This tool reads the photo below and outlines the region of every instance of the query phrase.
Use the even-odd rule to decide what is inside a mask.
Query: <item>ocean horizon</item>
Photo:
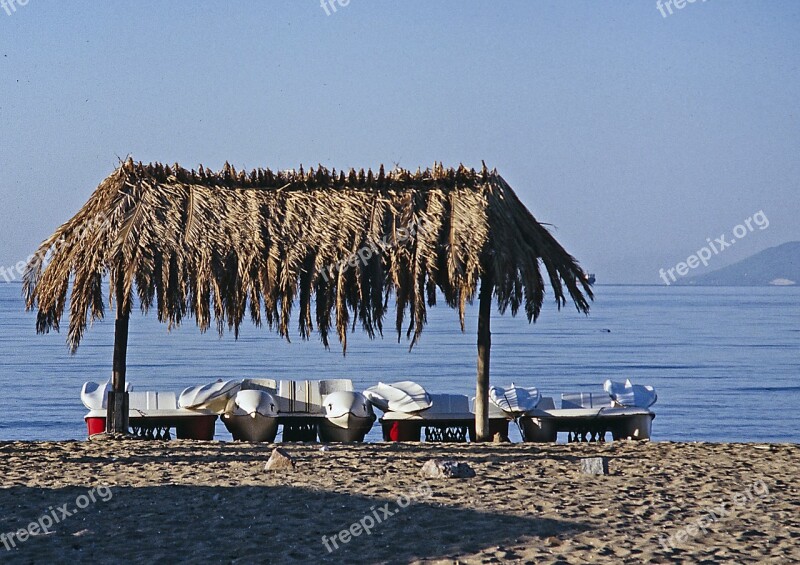
[[[560,403],[560,393],[600,391],[605,378],[654,386],[658,394],[652,437],[653,441],[800,442],[796,418],[779,407],[793,408],[800,399],[797,377],[800,366],[800,289],[796,287],[706,287],[602,284],[595,287],[595,300],[587,317],[570,305],[559,310],[547,298],[539,322],[530,325],[523,315],[492,313],[491,383],[533,386]],[[398,344],[393,310],[386,316],[384,338],[371,340],[359,329],[349,335],[346,357],[337,342],[327,351],[315,334],[307,342],[300,339],[295,319],[290,343],[269,330],[243,323],[238,341],[228,332],[221,339],[214,330],[201,334],[191,318],[170,332],[152,313],[143,317],[136,308],[131,318],[127,378],[135,390],[179,391],[220,378],[328,379],[350,378],[358,391],[382,381],[414,380],[433,393],[475,394],[477,303],[468,307],[465,333],[460,332],[457,313],[442,302],[428,311],[429,321],[418,344],[410,351],[404,332]],[[75,440],[86,439],[85,412],[78,394],[84,381],[104,382],[110,378],[113,343],[113,314],[89,328],[77,354],[69,354],[65,332],[36,336],[35,313],[25,311],[20,284],[0,284],[0,440]],[[219,422],[215,439],[230,440],[231,436]],[[380,441],[380,430],[376,424],[366,440]],[[512,423],[510,438],[520,440]]]

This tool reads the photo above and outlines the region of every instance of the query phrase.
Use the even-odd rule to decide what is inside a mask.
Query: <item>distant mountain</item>
[[[794,241],[767,249],[727,267],[719,269],[710,273],[678,281],[677,284],[704,286],[762,286],[767,285],[784,286],[800,284],[800,241]]]

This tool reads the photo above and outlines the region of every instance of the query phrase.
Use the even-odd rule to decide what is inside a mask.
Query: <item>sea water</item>
[[[605,378],[654,386],[658,394],[652,440],[743,442],[747,441],[800,442],[800,287],[764,288],[633,286],[597,286],[590,315],[584,316],[569,305],[559,310],[548,301],[537,324],[529,324],[524,316],[492,314],[491,383],[533,386],[558,401],[562,392],[601,391]],[[127,378],[136,390],[179,391],[220,378],[328,379],[350,378],[358,391],[382,381],[414,380],[431,392],[475,395],[477,304],[468,308],[465,333],[461,333],[457,313],[442,303],[428,311],[428,323],[418,344],[410,351],[404,333],[398,344],[393,311],[387,316],[385,338],[371,340],[359,329],[349,336],[346,357],[337,342],[327,351],[315,335],[307,342],[299,338],[295,316],[291,344],[265,329],[244,324],[238,341],[229,333],[220,339],[214,331],[201,335],[191,319],[171,332],[152,315],[133,314],[130,326]],[[113,316],[90,327],[76,355],[71,355],[65,343],[67,319],[62,334],[35,335],[35,313],[25,311],[19,284],[0,284],[0,440],[53,440],[86,438],[85,412],[78,393],[84,381],[104,382],[110,378],[114,327]],[[218,422],[216,439],[230,440],[230,434]],[[377,424],[367,440],[381,440]]]

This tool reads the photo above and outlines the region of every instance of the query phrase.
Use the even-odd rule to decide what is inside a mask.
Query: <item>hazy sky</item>
[[[121,157],[219,167],[227,160],[239,167],[290,168],[303,165],[427,167],[435,162],[497,167],[539,220],[556,225],[556,237],[602,282],[661,282],[658,274],[762,209],[769,222],[711,260],[710,268],[720,267],[767,247],[800,238],[800,68],[800,2],[698,0],[663,18],[654,1],[604,2],[353,0],[326,15],[318,0],[242,2],[82,1],[29,0],[25,6],[0,10],[0,266],[10,266],[27,257],[55,228],[74,214]]]

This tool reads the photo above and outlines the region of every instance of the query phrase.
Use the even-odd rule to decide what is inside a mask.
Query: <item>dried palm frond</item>
[[[359,324],[370,336],[381,335],[390,295],[395,296],[397,315],[394,325],[399,338],[404,330],[414,346],[427,321],[427,308],[435,304],[437,288],[449,306],[458,309],[463,330],[465,305],[474,299],[482,275],[489,274],[500,311],[510,308],[514,316],[521,306],[530,322],[539,316],[546,288],[540,267],[543,263],[559,308],[570,298],[579,310],[587,313],[592,292],[578,263],[531,214],[496,170],[445,169],[440,165],[414,173],[402,169],[340,173],[322,168],[277,173],[262,169],[238,173],[228,164],[216,173],[202,167],[197,171],[157,164],[145,165],[128,160],[104,180],[82,209],[41,245],[25,272],[24,289],[28,309],[38,309],[37,332],[58,330],[71,287],[68,344],[75,352],[90,320],[102,319],[105,309],[101,287],[104,276],[122,284],[125,307],[129,309],[135,292],[144,313],[156,304],[158,320],[177,327],[189,315],[204,332],[214,323],[221,334],[227,328],[236,334],[247,315],[257,325],[265,322],[288,340],[293,308],[297,306],[299,334],[306,339],[316,330],[327,348],[332,328],[345,349],[348,332]]]

